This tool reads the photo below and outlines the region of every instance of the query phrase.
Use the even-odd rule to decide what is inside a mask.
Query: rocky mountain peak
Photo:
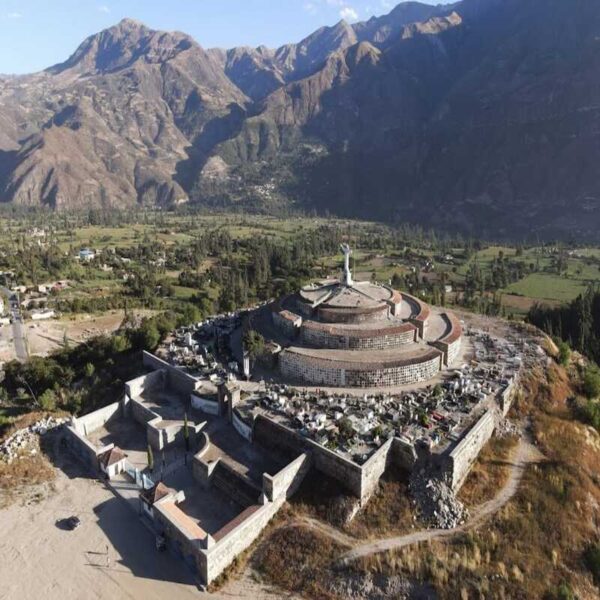
[[[160,32],[153,30],[137,20],[126,18],[115,25],[87,38],[67,61],[50,68],[48,72],[55,75],[69,71],[73,71],[80,75],[87,74],[110,73],[130,66],[138,60],[143,60],[147,62],[160,62],[171,59],[181,52],[191,48],[195,43],[192,38],[183,33],[173,32]]]

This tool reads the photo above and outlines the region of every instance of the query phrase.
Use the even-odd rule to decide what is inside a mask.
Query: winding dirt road
[[[340,557],[341,564],[347,564],[359,558],[386,551],[398,549],[422,542],[447,539],[470,530],[478,526],[506,505],[516,493],[527,466],[543,460],[543,456],[533,443],[529,435],[524,433],[518,445],[512,454],[512,461],[507,482],[494,498],[474,509],[468,521],[458,527],[451,529],[427,529],[395,537],[377,539],[363,544],[358,544],[356,539],[321,521],[308,517],[301,517],[289,525],[298,524],[307,526],[329,537],[338,543],[352,548]]]

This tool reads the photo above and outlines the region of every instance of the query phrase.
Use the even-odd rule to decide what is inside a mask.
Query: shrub
[[[557,361],[563,366],[567,366],[570,358],[571,351],[569,345],[565,342],[561,340],[557,341],[558,352],[558,356]]]
[[[600,369],[594,365],[589,365],[585,371],[583,381],[583,389],[586,396],[591,399],[600,396]]]
[[[593,577],[596,584],[600,585],[600,542],[588,547],[584,554],[584,561],[586,566],[592,574]]]

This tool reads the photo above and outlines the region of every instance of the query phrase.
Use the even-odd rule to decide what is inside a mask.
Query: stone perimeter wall
[[[388,439],[362,466],[328,449],[314,441],[300,436],[292,430],[259,414],[254,423],[254,440],[265,447],[292,454],[300,452],[310,454],[314,468],[337,481],[350,493],[359,499],[362,503],[366,502],[376,488],[382,475],[391,464],[397,464],[403,468],[411,469],[417,459],[413,448],[397,438]]]
[[[347,370],[314,358],[298,354],[285,349],[279,356],[279,369],[283,376],[294,380],[317,385],[325,385],[335,387],[356,387],[389,386],[411,384],[433,378],[442,368],[442,354],[421,362],[394,367],[366,370]]]
[[[493,409],[488,409],[484,414],[466,434],[454,449],[450,452],[449,456],[448,467],[449,483],[454,492],[458,491],[465,481],[472,466],[482,449],[492,436],[495,429],[495,419]]]

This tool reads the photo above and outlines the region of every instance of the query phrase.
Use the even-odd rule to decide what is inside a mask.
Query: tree
[[[596,366],[589,365],[586,369],[583,380],[583,387],[585,395],[590,399],[600,397],[600,369]]]
[[[190,450],[189,430],[187,413],[188,412],[184,413],[184,426],[183,433],[186,451],[187,452],[191,451]]]
[[[338,427],[339,429],[339,433],[341,438],[346,441],[350,439],[354,436],[355,431],[352,422],[349,418],[345,417],[340,422]]]
[[[57,397],[54,391],[49,388],[40,395],[38,399],[40,406],[44,410],[51,411],[56,408],[57,401]]]
[[[147,446],[147,459],[148,467],[151,472],[153,472],[154,468],[154,460],[152,447],[149,443]]]
[[[254,360],[261,355],[264,351],[265,345],[265,341],[263,336],[259,333],[253,330],[249,329],[244,333],[244,337],[243,342],[244,348],[248,353],[251,359]]]
[[[95,372],[95,366],[91,363],[87,362],[84,368],[85,377],[89,379],[90,379],[94,376]]]

